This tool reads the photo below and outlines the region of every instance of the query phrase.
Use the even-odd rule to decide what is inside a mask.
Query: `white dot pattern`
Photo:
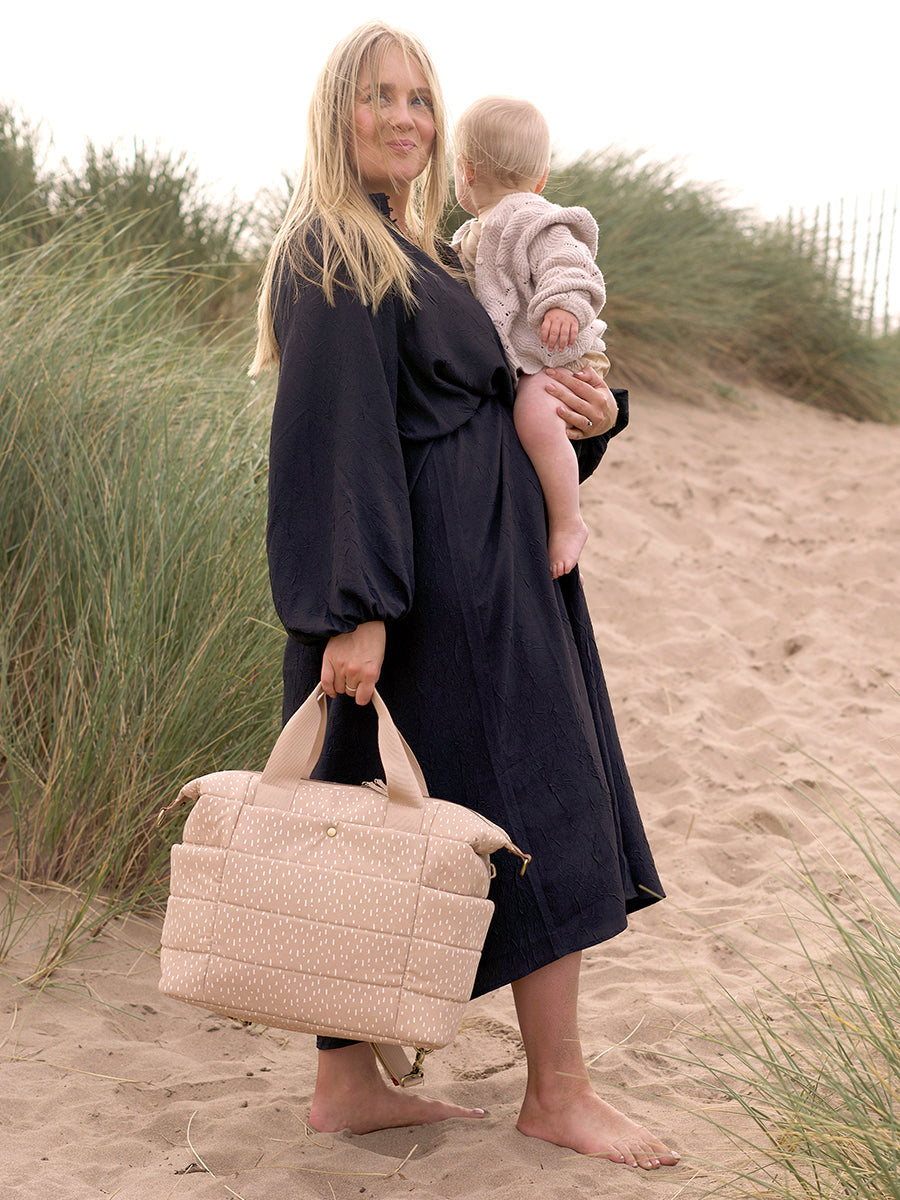
[[[292,789],[259,788],[261,803],[255,804],[260,775],[247,772],[220,772],[191,781],[180,796],[196,803],[185,825],[184,842],[171,848],[171,892],[162,934],[162,992],[223,1015],[294,1030],[436,1048],[453,1039],[470,992],[494,906],[487,898],[492,850],[516,850],[503,830],[464,807],[428,797],[420,818],[377,789],[303,780]]]

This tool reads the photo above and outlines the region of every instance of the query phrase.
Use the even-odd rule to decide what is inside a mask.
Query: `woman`
[[[379,774],[370,701],[376,680],[398,726],[417,753],[432,794],[474,807],[499,824],[535,858],[523,880],[501,860],[491,894],[497,905],[474,994],[512,983],[528,1065],[528,1084],[517,1127],[528,1135],[646,1169],[676,1162],[678,1156],[593,1093],[579,1046],[576,1015],[580,950],[624,929],[627,912],[658,899],[661,891],[624,768],[577,572],[551,580],[541,488],[513,430],[513,383],[492,325],[446,257],[437,232],[447,186],[444,112],[433,67],[416,39],[372,22],[337,46],[319,79],[310,113],[305,167],[262,280],[255,372],[278,362],[279,380],[272,427],[268,548],[275,607],[290,635],[284,661],[285,716],[294,711],[320,679],[330,698],[329,733],[319,770],[322,777],[356,783]],[[484,1114],[432,1100],[385,1085],[368,1045],[319,1039],[319,1071],[309,1122],[319,1131],[367,1130]],[[598,462],[616,420],[615,403],[598,376],[560,375],[553,385],[588,474]]]

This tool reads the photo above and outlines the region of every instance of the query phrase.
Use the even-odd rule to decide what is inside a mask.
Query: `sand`
[[[685,1156],[678,1168],[646,1173],[583,1157],[519,1135],[514,1124],[525,1071],[508,990],[472,1003],[458,1041],[429,1060],[428,1087],[433,1095],[488,1109],[485,1120],[357,1136],[309,1134],[304,1124],[314,1081],[314,1055],[310,1038],[245,1028],[162,997],[157,990],[159,924],[155,921],[116,922],[37,993],[14,983],[27,966],[29,937],[0,969],[1,1196],[38,1200],[210,1198],[475,1198],[603,1196],[607,1200],[696,1198],[736,1152],[708,1117],[738,1129],[741,1117],[722,1103],[702,1066],[679,1062],[688,1049],[702,1060],[715,1053],[692,1035],[712,1027],[707,1007],[723,986],[746,998],[759,983],[741,951],[759,954],[759,932],[772,932],[775,969],[786,928],[781,910],[795,843],[812,850],[831,824],[789,785],[828,781],[830,770],[851,779],[873,799],[898,803],[876,774],[898,781],[899,602],[900,429],[857,424],[744,386],[700,403],[644,396],[635,402],[631,430],[613,443],[604,466],[582,492],[591,534],[581,566],[625,749],[669,900],[635,917],[627,934],[585,955],[582,1013],[584,1039],[598,1090],[669,1139]]]

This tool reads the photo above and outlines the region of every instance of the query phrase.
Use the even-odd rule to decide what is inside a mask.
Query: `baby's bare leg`
[[[578,489],[579,485],[577,457],[573,446],[566,434],[565,424],[557,413],[558,401],[545,390],[546,376],[541,372],[535,375],[524,375],[519,378],[514,414],[517,433],[534,466],[543,490],[549,521],[549,540],[548,545],[552,577],[556,578],[574,569],[587,538],[588,531],[580,513]]]

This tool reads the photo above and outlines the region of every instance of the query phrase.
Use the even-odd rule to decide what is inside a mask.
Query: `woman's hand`
[[[593,368],[589,367],[574,374],[564,369],[547,368],[546,373],[549,381],[545,389],[561,402],[557,410],[567,426],[567,435],[570,440],[581,440],[609,432],[615,425],[618,414],[618,407],[614,396],[601,376]]]
[[[358,705],[365,705],[370,702],[380,673],[384,657],[386,637],[384,623],[379,620],[361,624],[351,632],[333,636],[326,644],[321,675],[321,683],[326,694],[332,698],[339,694],[346,694],[353,697]]]

